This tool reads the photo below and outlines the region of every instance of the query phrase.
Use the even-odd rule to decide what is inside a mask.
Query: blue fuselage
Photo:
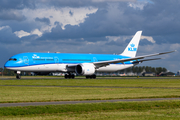
[[[64,53],[22,53],[11,57],[6,63],[6,64],[3,66],[7,68],[10,67],[17,67],[34,66],[38,65],[53,64],[75,64],[86,63],[99,62],[111,60],[121,59],[130,58],[128,57],[119,55],[101,54],[82,54]],[[132,64],[132,63],[128,61],[123,64]],[[117,64],[121,64],[123,63],[119,63]]]
[[[74,65],[88,63],[100,62],[112,60],[123,59],[129,58],[130,57],[120,55],[100,54],[84,54],[64,53],[22,53],[13,56],[5,63],[4,67],[11,70],[18,71],[23,71],[40,72],[38,71],[47,72],[51,72],[55,71],[64,72],[76,72],[74,71],[76,70],[67,68],[68,65]],[[134,64],[130,61],[126,61],[128,62],[121,63],[111,64],[108,66],[103,67],[96,69],[96,71],[105,72],[111,72],[116,71],[130,67],[134,66],[132,65]]]

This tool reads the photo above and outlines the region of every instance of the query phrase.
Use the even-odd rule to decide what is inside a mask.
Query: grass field
[[[38,79],[34,79],[8,80],[0,80],[0,103],[14,102],[12,103],[20,102],[53,101],[59,101],[82,100],[99,100],[134,98],[159,98],[180,97],[180,79],[141,79],[122,79],[82,79],[52,79],[50,78],[42,79],[38,77]],[[180,101],[160,101],[158,102],[128,102],[108,103],[86,104],[66,105],[38,106],[20,107],[16,107],[0,108],[0,120],[3,119],[104,119],[135,119],[180,119]],[[80,87],[82,86],[88,86],[86,87]],[[92,86],[98,86],[96,87],[90,87]]]
[[[36,79],[33,77],[35,79],[28,80],[30,79],[15,80],[17,79],[11,80],[0,80],[0,85],[39,85],[56,86],[117,86],[134,87],[179,87],[180,89],[180,78],[174,79],[169,78],[167,79],[157,79],[159,78],[151,79],[145,79],[147,78],[141,79],[136,79],[138,78],[130,79],[110,79],[105,79],[107,78],[101,79],[50,79],[52,78],[46,79]],[[57,78],[56,76],[55,78]]]
[[[164,120],[170,120],[168,119],[175,120],[179,120],[180,118],[180,113],[179,115],[180,109],[180,101],[160,101],[156,102],[126,102],[108,103],[86,104],[64,105],[60,105],[38,106],[18,107],[0,108],[0,119],[27,120],[34,119],[32,120],[47,119],[51,119],[49,120],[56,119],[68,120],[85,119],[91,119],[110,120],[108,119],[117,120],[126,120],[130,119],[137,120],[154,119],[159,120],[163,119]]]
[[[47,80],[41,79],[35,79],[31,80],[0,80],[0,97],[0,101],[1,103],[10,102],[26,102],[49,101],[58,101],[81,100],[98,100],[102,99],[103,100],[114,99],[137,98],[161,98],[166,97],[164,98],[173,97],[179,97],[180,95],[180,79],[54,79],[45,79]],[[79,87],[81,86],[105,86],[103,87]],[[1,86],[3,85],[26,85],[24,86]],[[123,88],[112,88],[118,86]],[[78,87],[70,87],[71,86],[80,86]],[[35,85],[33,86],[26,86],[28,85]],[[57,87],[59,86],[65,86],[63,87]],[[140,88],[135,88],[138,87]]]

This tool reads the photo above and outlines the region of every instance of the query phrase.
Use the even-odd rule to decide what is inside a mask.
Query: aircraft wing
[[[163,58],[154,58],[152,59],[144,59],[137,61],[135,61],[131,62],[135,64],[136,63],[141,63],[145,61],[158,60]]]
[[[138,61],[139,59],[143,59],[147,57],[155,56],[160,55],[171,53],[176,51],[177,50],[173,51],[166,52],[151,54],[147,55],[134,57],[130,58],[122,59],[113,60],[98,62],[93,62],[93,64],[97,67],[95,68],[99,68],[105,66],[106,66],[113,63],[123,63],[129,61],[135,60]],[[138,62],[145,61],[149,61],[147,60],[141,60]],[[148,59],[151,60],[156,60],[154,59]]]

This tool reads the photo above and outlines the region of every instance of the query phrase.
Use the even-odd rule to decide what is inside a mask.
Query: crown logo
[[[135,44],[132,43],[132,45],[131,43],[129,48],[128,46],[128,51],[137,51],[137,48],[135,48]]]
[[[136,45],[132,43],[132,44],[129,45],[132,47],[134,47]]]

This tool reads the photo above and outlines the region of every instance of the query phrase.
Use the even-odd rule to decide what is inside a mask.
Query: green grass
[[[157,89],[129,88],[84,88],[76,87],[78,88],[66,87],[17,87],[1,86],[0,89],[0,103],[5,103],[28,102],[32,102],[51,101],[61,101],[88,100],[101,100],[118,99],[122,99],[131,98],[129,99],[136,98],[161,98],[176,97],[180,97],[180,89]]]
[[[46,78],[42,80],[39,76],[38,79],[28,80],[23,79],[19,80],[0,80],[0,85],[26,85],[24,86],[0,86],[0,103],[17,102],[58,101],[81,100],[100,100],[134,98],[157,98],[180,97],[180,79],[140,79],[87,79],[51,79],[51,77]],[[167,120],[171,119],[178,120],[180,119],[180,101],[160,101],[152,102],[127,102],[107,103],[85,104],[63,105],[34,106],[18,107],[0,107],[0,120],[6,119],[20,120],[28,120],[33,119],[37,120],[42,119],[52,119],[56,120],[63,119],[73,120],[80,119],[91,119],[110,120],[108,119],[117,120],[128,120],[130,119],[137,120],[141,119],[142,120],[154,119],[159,120]],[[59,86],[108,86],[111,88],[105,87],[106,88],[98,87],[56,87]],[[125,87],[123,88],[113,88],[113,86]],[[138,88],[129,88],[131,87],[140,87]],[[30,87],[29,85],[35,85]],[[165,88],[171,88],[169,89],[163,89]]]
[[[0,108],[0,119],[53,119],[100,119],[104,120],[113,119],[124,119],[122,120],[131,119],[135,119],[133,120],[142,119],[168,119],[176,119],[178,120],[180,117],[180,113],[179,115],[180,109],[180,101],[162,101],[154,102],[150,101],[152,102],[127,102],[107,103],[85,104],[63,105],[58,105],[38,106],[16,107]]]
[[[179,87],[180,89],[180,79],[170,79],[172,78],[166,79],[130,79],[107,79],[103,78],[105,79],[45,79],[47,80],[42,79],[22,80],[0,80],[0,85],[39,85],[56,86],[116,86],[133,87]]]
[[[130,98],[128,99],[137,98],[161,98],[176,97],[180,97],[180,89],[176,89],[180,87],[180,79],[94,79],[65,79],[55,80],[49,79],[45,80],[41,79],[37,80],[33,79],[35,80],[0,80],[0,85],[35,85],[34,87],[22,86],[0,86],[0,103],[4,103],[29,102],[52,101],[59,101],[82,100],[100,100],[119,99],[123,99]],[[57,86],[112,86],[112,88],[85,87],[54,87]],[[126,87],[128,87],[126,88],[113,88],[113,86]],[[129,87],[141,87],[139,88],[128,88]],[[172,89],[164,89],[163,87],[167,88],[169,87]],[[46,87],[42,85],[50,86]],[[142,88],[144,87],[151,87],[147,88]],[[151,88],[152,87],[154,87],[156,88]]]

